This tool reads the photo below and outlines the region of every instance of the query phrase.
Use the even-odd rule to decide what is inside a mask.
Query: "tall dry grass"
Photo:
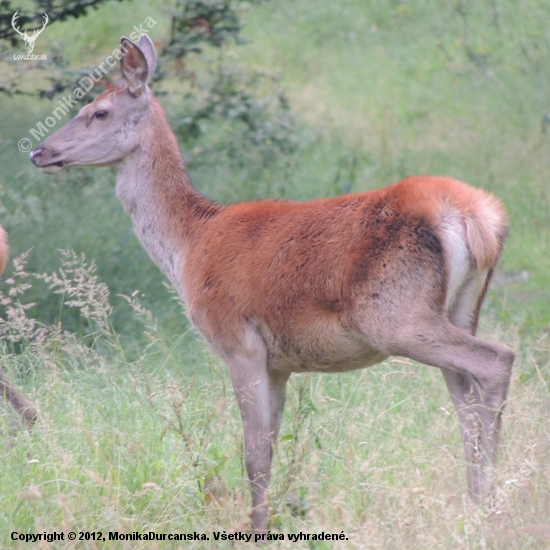
[[[36,533],[45,531],[110,532],[206,533],[211,541],[173,543],[76,541],[37,546],[55,548],[232,548],[230,542],[213,542],[213,531],[239,532],[247,528],[249,499],[243,453],[241,423],[225,369],[191,331],[175,339],[163,335],[137,294],[126,297],[149,342],[137,359],[129,362],[109,319],[113,313],[108,292],[85,259],[66,250],[56,273],[37,275],[25,272],[25,258],[16,261],[17,268],[2,298],[13,311],[3,322],[4,346],[0,356],[1,366],[39,406],[40,418],[35,430],[0,440],[3,473],[0,489],[0,539],[4,548],[23,548],[29,545],[9,539],[11,532]],[[515,330],[496,326],[485,331],[484,337],[507,342],[520,351],[505,417],[501,458],[495,474],[495,498],[476,508],[465,496],[465,467],[455,414],[438,370],[395,358],[375,368],[339,375],[299,375],[291,380],[285,416],[275,460],[271,494],[271,533],[345,533],[348,540],[337,543],[277,541],[274,548],[496,548],[547,548],[550,543],[550,398],[548,386],[548,338],[533,342],[521,338]],[[79,339],[59,326],[44,326],[26,316],[25,287],[36,281],[44,281],[63,296],[63,307],[77,307],[88,329]]]

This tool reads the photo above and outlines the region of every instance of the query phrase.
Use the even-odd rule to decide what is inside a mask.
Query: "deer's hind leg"
[[[503,369],[496,373],[497,387],[490,397],[472,373],[441,369],[459,418],[461,434],[468,466],[468,486],[471,497],[476,501],[489,490],[489,470],[495,463],[500,443],[500,430],[507,393],[510,381],[513,355],[506,361]],[[455,326],[474,336],[477,329],[480,308],[492,273],[473,272],[459,291],[455,301],[449,309],[449,320]]]
[[[458,413],[468,468],[468,490],[473,499],[477,501],[489,491],[489,470],[494,463],[499,444],[499,431],[502,412],[507,394],[514,356],[512,350],[505,345],[483,341],[454,326],[446,318],[442,317],[427,326],[415,326],[413,337],[399,354],[441,369]]]

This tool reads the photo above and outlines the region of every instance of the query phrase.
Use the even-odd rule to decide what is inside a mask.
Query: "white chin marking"
[[[49,165],[49,166],[40,167],[40,170],[44,173],[49,174],[53,174],[57,173],[61,171],[66,167],[64,166]]]

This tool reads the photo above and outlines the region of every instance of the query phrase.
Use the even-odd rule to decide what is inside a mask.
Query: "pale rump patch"
[[[450,209],[443,216],[441,227],[444,245],[448,275],[447,284],[447,289],[445,301],[445,307],[446,311],[450,310],[456,301],[459,291],[463,286],[469,276],[471,276],[473,260],[470,254],[468,245],[467,247],[465,226],[458,212]]]

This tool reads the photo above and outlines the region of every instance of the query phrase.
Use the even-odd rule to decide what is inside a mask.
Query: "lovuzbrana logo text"
[[[42,28],[33,30],[32,35],[28,35],[26,30],[22,32],[17,25],[18,11],[16,11],[12,18],[12,27],[22,38],[25,43],[27,54],[23,55],[14,54],[14,60],[27,60],[31,61],[40,60],[46,60],[47,58],[45,54],[37,55],[33,54],[35,44],[38,37],[45,28],[49,21],[48,15],[45,12],[43,19],[43,24]]]

